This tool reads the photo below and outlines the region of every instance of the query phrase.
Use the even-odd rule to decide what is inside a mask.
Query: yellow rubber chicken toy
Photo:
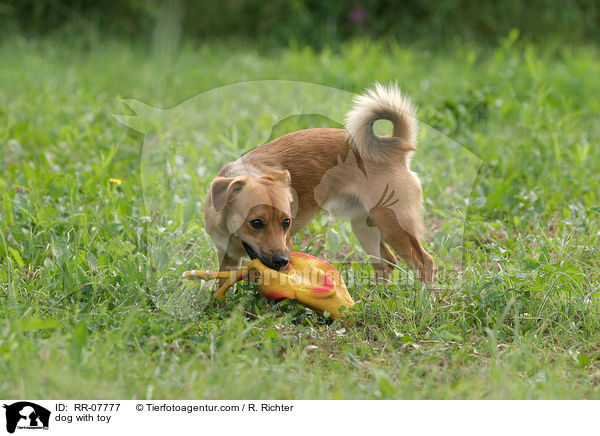
[[[226,271],[216,272],[197,270],[183,272],[182,277],[192,279],[228,279],[213,295],[217,298],[225,298],[228,290],[234,283],[247,277],[250,271],[257,271],[260,275],[256,279],[260,291],[263,296],[269,299],[279,300],[284,298],[295,299],[301,304],[312,309],[321,314],[325,311],[329,312],[332,318],[339,318],[344,316],[340,308],[350,309],[355,304],[348,292],[344,281],[337,269],[327,262],[319,258],[307,254],[291,251],[289,265],[282,271],[276,271],[265,266],[259,259],[255,259],[235,271]]]

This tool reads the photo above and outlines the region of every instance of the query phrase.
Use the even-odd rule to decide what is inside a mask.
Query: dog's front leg
[[[226,252],[222,253],[219,253],[220,264],[219,271],[230,271],[239,269],[241,262],[241,256],[234,256]],[[227,279],[219,279],[218,285],[220,289],[227,281]]]

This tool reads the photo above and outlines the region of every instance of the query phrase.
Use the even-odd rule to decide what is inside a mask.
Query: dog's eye
[[[260,230],[264,228],[265,227],[264,222],[260,219],[253,219],[255,220],[251,220],[250,223],[251,227],[256,230]]]
[[[282,221],[282,226],[284,229],[288,229],[289,228],[291,223],[290,219],[287,218]]]

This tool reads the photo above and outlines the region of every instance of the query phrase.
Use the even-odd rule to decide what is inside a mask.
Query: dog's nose
[[[280,270],[285,267],[286,267],[289,262],[289,257],[285,255],[273,255],[272,259],[272,263],[274,267],[274,269]]]

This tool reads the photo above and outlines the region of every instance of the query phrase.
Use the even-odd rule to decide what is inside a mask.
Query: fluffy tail
[[[400,157],[404,158],[408,152],[415,150],[418,127],[415,111],[410,100],[402,94],[397,85],[384,86],[376,82],[374,89],[368,90],[365,94],[355,97],[353,108],[346,116],[346,128],[352,148],[364,159],[379,162]],[[393,125],[393,136],[378,136],[374,133],[373,126],[375,122],[381,119],[390,120]]]

